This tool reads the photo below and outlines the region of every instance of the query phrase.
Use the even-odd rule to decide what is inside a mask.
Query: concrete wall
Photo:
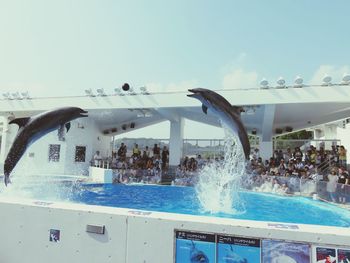
[[[323,247],[341,247],[350,249],[350,228],[327,227],[308,225],[282,224],[263,222],[235,220],[229,219],[151,212],[127,209],[113,208],[72,204],[52,203],[19,200],[17,201],[0,198],[0,209],[2,213],[2,221],[0,225],[0,262],[12,263],[25,262],[53,262],[96,262],[157,263],[174,262],[175,250],[175,230],[181,230],[217,234],[232,235],[242,237],[255,237],[261,239],[268,239],[285,240],[310,244],[314,259],[316,245]],[[87,225],[105,226],[105,234],[98,234],[86,232]],[[60,230],[60,242],[54,242],[49,240],[51,229]]]

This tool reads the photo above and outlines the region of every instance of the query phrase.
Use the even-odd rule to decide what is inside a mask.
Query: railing
[[[285,149],[289,148],[293,150],[296,147],[300,147],[302,151],[306,149],[312,145],[316,147],[318,150],[321,146],[325,149],[331,149],[332,144],[333,145],[341,145],[341,141],[336,139],[328,140],[310,139],[304,140],[294,139],[284,140],[278,139],[274,139],[273,142],[273,148],[274,150]]]
[[[282,177],[268,176],[263,179],[259,174],[255,178],[253,177],[249,179],[249,181],[245,182],[244,187],[245,189],[260,192],[272,193],[285,195],[302,196],[306,196],[315,198],[320,199],[326,201],[337,203],[350,203],[350,185],[336,184],[335,191],[331,192],[327,191],[327,185],[329,182],[322,180],[323,176],[321,175],[315,180],[306,179],[295,177]],[[285,184],[287,188],[283,188]],[[328,191],[329,190],[333,187],[329,187]]]

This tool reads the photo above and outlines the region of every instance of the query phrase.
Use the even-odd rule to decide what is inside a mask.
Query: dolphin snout
[[[80,117],[88,117],[88,111],[82,110],[79,114]]]

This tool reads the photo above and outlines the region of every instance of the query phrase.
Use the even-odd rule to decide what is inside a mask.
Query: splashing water
[[[239,140],[237,136],[232,134],[225,128],[224,159],[221,163],[212,163],[205,166],[199,173],[198,182],[195,187],[196,193],[202,207],[205,212],[216,213],[222,212],[227,213],[245,213],[245,206],[239,195],[239,191],[241,187],[241,183],[242,179],[245,174],[245,156]]]
[[[4,184],[0,185],[1,196],[13,199],[35,199],[64,202],[69,201],[73,193],[80,190],[80,182],[81,176],[54,175],[38,175],[31,172],[37,170],[36,166],[40,165],[32,161],[27,158],[23,158],[14,169],[11,175],[11,183],[6,188]],[[62,184],[64,184],[69,187],[62,187]]]

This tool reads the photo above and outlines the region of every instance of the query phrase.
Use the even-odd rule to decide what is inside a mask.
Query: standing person
[[[101,167],[102,165],[102,157],[100,156],[100,152],[98,151],[97,150],[93,158],[94,162],[94,166],[97,167]]]
[[[169,152],[166,146],[164,146],[162,152],[162,170],[165,170],[166,166],[167,167]]]
[[[344,146],[342,144],[339,148],[339,165],[342,166],[347,167],[347,152]]]
[[[133,151],[132,149],[133,153],[133,157],[135,158],[139,158],[141,156],[141,152],[139,148],[138,149],[138,145],[136,142],[134,145]]]
[[[345,204],[346,202],[346,191],[349,184],[350,179],[348,173],[344,167],[340,167],[338,171],[339,175],[337,176],[339,177],[338,182],[338,188],[339,198],[339,202]]]
[[[122,142],[120,146],[120,148],[119,148],[117,153],[120,160],[120,161],[124,162],[126,159],[127,148],[125,144]]]
[[[153,151],[153,155],[154,159],[158,159],[160,156],[160,149],[157,144],[154,144]]]
[[[337,202],[336,193],[337,187],[337,183],[339,178],[335,170],[332,170],[330,174],[327,175],[328,181],[326,187],[326,191],[327,191],[329,196],[329,200],[333,202]]]

